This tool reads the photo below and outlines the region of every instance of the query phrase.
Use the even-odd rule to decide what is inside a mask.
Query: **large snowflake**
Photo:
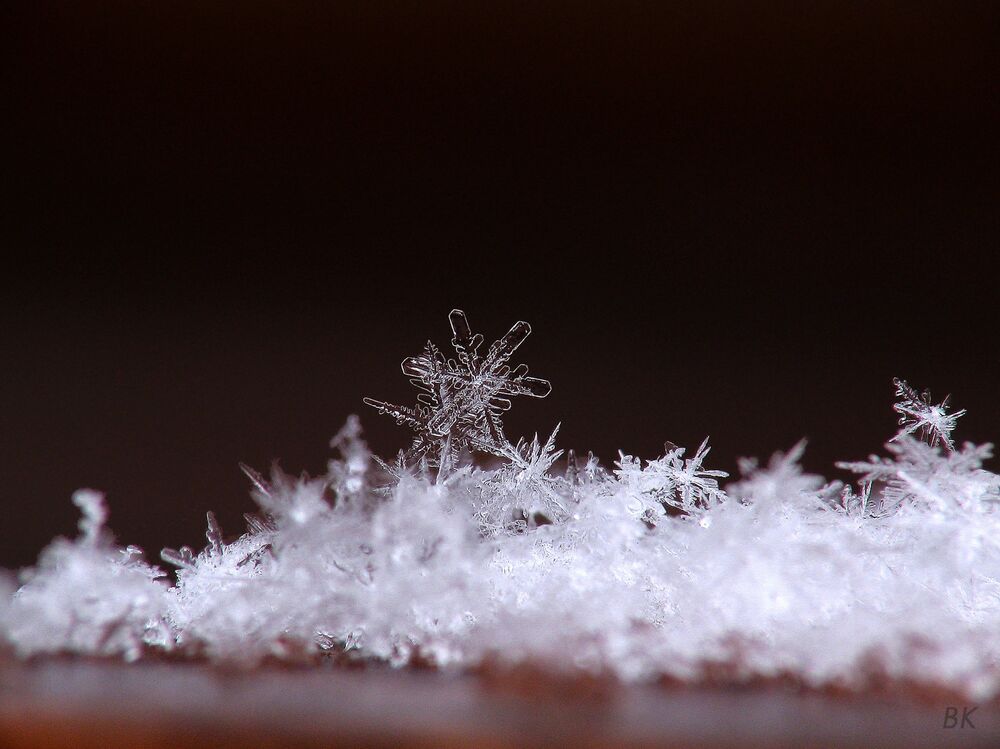
[[[528,367],[522,364],[512,369],[506,363],[531,332],[531,326],[525,321],[517,321],[504,336],[492,344],[483,358],[478,353],[483,341],[482,334],[473,334],[464,311],[454,309],[449,316],[457,359],[446,359],[437,346],[428,341],[422,354],[404,359],[401,368],[420,392],[416,406],[407,407],[367,398],[363,402],[413,429],[416,434],[413,445],[402,458],[408,465],[425,458],[430,465],[436,465],[467,450],[509,457],[515,449],[504,434],[500,415],[511,407],[510,397],[521,395],[539,398],[547,396],[552,388],[548,380],[527,376]]]

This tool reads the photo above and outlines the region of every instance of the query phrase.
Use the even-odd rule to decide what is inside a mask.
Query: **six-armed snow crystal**
[[[422,354],[404,359],[401,365],[402,371],[421,392],[414,407],[399,406],[369,398],[364,399],[365,403],[409,426],[416,432],[415,441],[403,459],[408,463],[426,457],[429,465],[437,465],[464,450],[485,452],[506,457],[514,450],[502,429],[501,414],[512,406],[509,397],[522,395],[544,399],[552,389],[547,380],[527,376],[528,367],[522,364],[512,370],[506,363],[531,332],[531,326],[525,321],[517,321],[506,334],[490,346],[484,358],[478,354],[484,336],[472,333],[464,311],[453,309],[449,316],[453,335],[451,342],[459,359],[446,359],[437,346],[428,341]]]

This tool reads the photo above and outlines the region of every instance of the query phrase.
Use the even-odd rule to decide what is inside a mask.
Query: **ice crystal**
[[[692,454],[671,443],[650,461],[622,453],[611,471],[591,455],[583,462],[556,447],[557,434],[511,444],[500,429],[496,400],[521,387],[544,391],[495,362],[527,335],[520,323],[483,360],[472,358],[479,344],[460,313],[452,315],[458,350],[469,358],[449,363],[435,353],[403,362],[431,397],[413,409],[378,408],[406,415],[417,429],[415,448],[392,464],[373,459],[353,416],[331,443],[336,452],[323,477],[289,477],[275,467],[267,477],[244,465],[258,510],[241,536],[227,538],[210,512],[204,549],[163,549],[162,558],[177,568],[173,587],[131,547],[116,549],[104,527],[106,508],[98,494],[84,491],[73,497],[83,513],[78,540],[56,539],[11,595],[0,576],[0,638],[20,654],[70,652],[135,658],[148,651],[174,650],[242,664],[333,654],[340,658],[470,668],[486,660],[527,661],[639,680],[665,676],[696,681],[723,668],[734,680],[794,674],[807,685],[865,688],[870,677],[906,679],[951,689],[977,700],[1000,696],[1000,477],[982,467],[992,447],[948,443],[956,415],[902,389],[907,420],[887,445],[888,455],[843,465],[861,475],[858,487],[846,487],[802,471],[803,441],[763,466],[742,459],[740,480],[721,488],[724,473],[706,466],[707,440]],[[503,459],[489,468],[460,459],[464,450],[485,450]],[[912,437],[927,423],[926,443]],[[388,485],[376,464],[394,478]]]
[[[665,514],[668,507],[684,513],[693,513],[721,500],[724,496],[716,479],[728,476],[724,471],[703,469],[703,462],[710,449],[706,438],[692,457],[684,460],[685,449],[669,443],[665,445],[665,455],[655,460],[647,461],[646,469],[642,469],[640,460],[632,456],[621,454],[617,466],[616,475],[619,481],[634,488],[637,493],[648,497],[652,501],[644,504],[644,516],[651,522],[654,516]]]
[[[954,450],[954,444],[950,436],[959,418],[966,413],[964,409],[951,414],[947,413],[950,395],[946,396],[940,404],[934,404],[929,388],[919,393],[904,380],[897,378],[893,380],[898,401],[892,408],[900,415],[899,424],[902,428],[894,440],[919,432],[920,437],[934,447],[942,443],[948,451]]]
[[[370,398],[363,399],[366,404],[410,427],[416,434],[413,444],[404,457],[405,464],[425,458],[432,467],[444,460],[453,460],[464,450],[484,452],[508,458],[513,448],[503,432],[501,414],[511,407],[510,397],[521,395],[542,398],[549,394],[552,385],[546,380],[527,376],[528,368],[522,364],[513,369],[506,363],[532,331],[530,325],[523,321],[516,322],[504,336],[491,344],[485,356],[478,355],[484,337],[472,333],[464,311],[456,309],[449,314],[453,337],[451,342],[458,359],[446,359],[437,346],[428,341],[422,354],[404,359],[400,367],[420,393],[414,407],[400,406]]]

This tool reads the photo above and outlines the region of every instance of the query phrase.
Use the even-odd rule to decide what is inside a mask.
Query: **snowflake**
[[[497,536],[507,532],[520,532],[540,524],[564,521],[570,515],[563,497],[571,495],[570,484],[549,474],[550,469],[564,452],[555,448],[555,440],[559,430],[559,424],[543,444],[536,434],[531,442],[521,439],[505,456],[511,461],[493,472],[483,484],[475,514],[480,524],[480,530],[486,536]]]
[[[684,459],[685,449],[666,442],[664,457],[647,461],[646,468],[642,468],[641,460],[633,456],[621,454],[614,474],[619,481],[633,489],[643,505],[643,517],[649,522],[653,522],[655,517],[662,516],[668,505],[684,514],[692,514],[722,500],[724,493],[720,488],[717,479],[729,476],[725,471],[708,470],[703,467],[704,460],[710,450],[707,436],[692,458]]]
[[[899,424],[902,428],[892,441],[919,431],[920,437],[932,447],[943,444],[948,451],[954,452],[954,444],[950,436],[956,424],[958,418],[967,413],[964,409],[951,414],[947,413],[950,396],[946,396],[940,404],[933,404],[929,389],[919,393],[905,381],[895,377],[893,381],[896,388],[895,394],[900,401],[893,405],[893,409],[900,414]]]
[[[473,334],[463,310],[454,309],[449,316],[453,334],[452,344],[459,359],[447,359],[433,343],[428,341],[422,354],[404,359],[400,368],[420,392],[417,404],[410,408],[368,398],[363,399],[366,404],[410,427],[416,434],[413,444],[402,460],[408,465],[425,458],[430,466],[455,458],[464,450],[490,453],[502,457],[509,457],[515,450],[503,432],[501,414],[512,406],[509,397],[520,395],[543,398],[551,392],[551,384],[546,380],[527,376],[528,368],[522,364],[512,370],[506,363],[531,332],[530,325],[523,321],[516,322],[506,335],[492,344],[483,358],[477,353],[484,339],[481,334]]]

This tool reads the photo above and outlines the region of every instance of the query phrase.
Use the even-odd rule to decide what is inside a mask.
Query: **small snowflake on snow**
[[[901,427],[899,433],[890,441],[895,441],[903,436],[919,432],[920,438],[933,447],[942,444],[950,451],[954,451],[954,443],[950,436],[956,425],[957,419],[966,413],[965,409],[948,414],[948,405],[951,396],[946,396],[940,404],[934,404],[929,389],[919,393],[902,379],[894,378],[895,392],[898,402],[893,405],[893,409],[901,415],[898,422]]]
[[[413,444],[404,457],[404,464],[426,459],[431,466],[458,456],[464,450],[484,452],[507,458],[515,449],[505,436],[500,415],[511,407],[510,397],[522,395],[544,399],[552,389],[549,381],[527,376],[528,368],[522,364],[513,369],[506,363],[531,332],[530,324],[517,321],[506,334],[490,346],[485,356],[478,354],[484,338],[481,334],[473,334],[464,311],[454,309],[449,316],[457,359],[446,359],[436,345],[429,341],[421,355],[405,358],[400,367],[420,393],[414,407],[400,406],[370,398],[363,399],[366,404],[410,427],[416,434]]]
[[[692,457],[684,459],[685,449],[668,442],[665,446],[665,454],[658,459],[646,461],[647,465],[643,469],[641,459],[621,453],[614,472],[618,481],[634,489],[635,493],[632,504],[633,509],[651,523],[655,517],[663,515],[666,507],[670,506],[686,514],[696,513],[719,501],[725,496],[717,480],[728,476],[724,471],[705,469],[703,463],[710,449],[707,436]]]
[[[665,445],[667,451],[664,457],[652,462],[650,466],[656,465],[658,471],[668,476],[676,491],[676,500],[670,503],[681,509],[688,510],[695,507],[705,507],[710,503],[719,499],[722,495],[717,479],[728,477],[728,473],[724,471],[706,469],[702,466],[710,450],[707,436],[692,457],[683,460],[685,449],[669,444]]]

